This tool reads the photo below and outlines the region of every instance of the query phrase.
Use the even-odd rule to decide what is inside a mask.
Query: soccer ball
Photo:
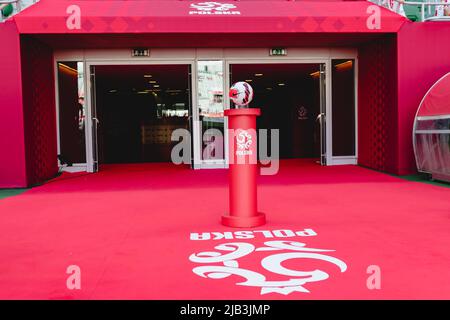
[[[231,86],[229,95],[234,104],[238,106],[245,106],[249,104],[252,100],[253,98],[253,90],[251,86],[247,83],[245,82],[237,82]]]

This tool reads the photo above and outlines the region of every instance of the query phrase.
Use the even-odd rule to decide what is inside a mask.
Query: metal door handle
[[[321,121],[322,119],[325,115],[324,113],[321,113],[317,116],[316,121]]]
[[[98,124],[101,122],[95,117],[93,117],[92,120],[93,120],[97,123],[95,124]]]

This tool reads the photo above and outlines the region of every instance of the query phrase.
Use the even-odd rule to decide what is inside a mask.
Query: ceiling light
[[[67,71],[77,74],[78,74],[78,71],[75,69],[66,65],[67,64],[59,63],[58,64],[60,68],[61,66],[61,68],[66,70]]]
[[[249,80],[245,80],[245,82],[252,82],[252,79],[247,79]]]
[[[118,91],[115,89],[111,90],[110,89],[109,93],[115,93]]]
[[[285,83],[278,83],[278,86],[285,86]]]
[[[272,90],[272,88],[270,87],[265,88],[268,90]]]
[[[255,76],[259,77],[264,75],[261,73],[257,73],[256,72]]]
[[[150,78],[153,76],[149,74],[148,74],[143,76],[146,78]]]
[[[149,83],[153,84],[158,82],[154,80],[150,80],[152,81],[149,81]]]
[[[351,60],[349,60],[342,63],[338,63],[340,64],[335,65],[335,68],[338,70],[344,70],[351,69],[353,66],[353,61]]]
[[[320,75],[320,71],[317,71],[310,74],[310,76],[312,76],[314,78],[318,78]]]
[[[158,85],[156,83],[153,87],[157,88],[161,86]]]

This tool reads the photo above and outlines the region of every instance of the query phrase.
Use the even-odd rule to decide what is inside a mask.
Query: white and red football
[[[252,100],[253,98],[253,90],[251,86],[246,82],[237,82],[231,86],[229,95],[234,104],[238,106],[245,106],[249,104]]]

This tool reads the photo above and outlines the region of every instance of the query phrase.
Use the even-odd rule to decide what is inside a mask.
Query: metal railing
[[[34,4],[40,0],[0,0],[0,7],[1,11],[0,16],[0,22],[4,22],[7,19],[22,11],[24,9]],[[5,9],[7,9],[8,6],[12,6],[12,11],[10,14],[6,15],[3,14]]]
[[[413,5],[420,5],[421,7],[421,21],[430,21],[441,20],[450,21],[450,12],[448,17],[445,14],[445,9],[446,7],[450,9],[450,2],[417,2],[408,2],[408,4]],[[436,7],[440,7],[438,6],[442,6],[443,15],[435,16]],[[425,8],[427,9],[428,15],[429,16],[425,16]]]
[[[436,7],[441,6],[442,6],[443,13],[444,12],[445,12],[444,8],[446,7],[450,7],[450,1],[449,3],[441,1],[431,1],[426,2],[412,1],[406,1],[402,4],[412,6],[420,6],[421,19],[420,19],[422,22],[427,21],[435,21],[439,20],[450,21],[450,16],[441,15],[437,16],[436,13]],[[398,0],[394,0],[394,1],[399,2]]]
[[[446,13],[445,7],[450,11],[450,2],[445,2],[441,0],[425,1],[413,1],[391,0],[368,0],[397,13],[409,18],[412,16],[411,12],[418,9],[419,12],[418,21],[424,22],[427,21],[450,21],[450,16],[445,15]],[[442,14],[436,15],[437,8],[442,9]],[[410,11],[409,14],[405,11]]]

